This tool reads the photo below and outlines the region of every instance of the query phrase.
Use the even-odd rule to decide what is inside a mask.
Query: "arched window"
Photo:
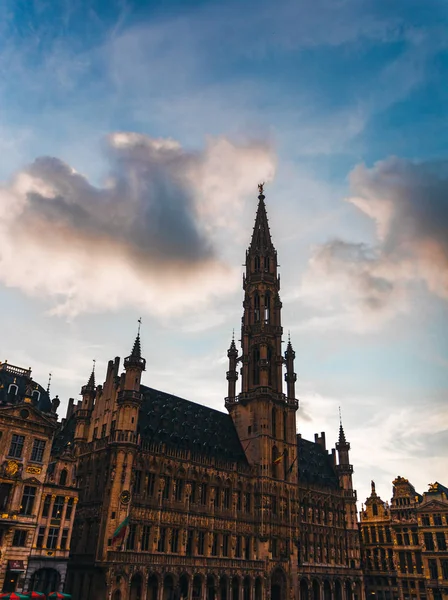
[[[17,395],[18,391],[18,386],[15,384],[10,384],[8,388],[8,394],[15,395]]]
[[[254,261],[255,271],[258,272],[260,271],[260,256],[256,255]]]
[[[254,295],[254,322],[257,323],[260,321],[260,298],[258,293],[256,292]]]
[[[266,293],[264,297],[264,320],[267,325],[270,321],[271,303],[271,297],[270,292],[266,292]]]
[[[260,382],[259,371],[260,352],[258,346],[253,349],[252,373],[253,371],[253,384],[258,386]]]
[[[66,485],[67,479],[68,474],[67,469],[63,469],[60,474],[59,483],[59,485],[64,486]]]
[[[287,413],[288,412],[284,411],[283,416],[283,438],[286,442],[287,440]]]
[[[275,407],[273,408],[272,409],[272,422],[271,420],[272,428],[272,433],[273,437],[276,437],[277,430],[277,426],[276,411]]]
[[[271,347],[268,347],[267,351],[268,371],[268,385],[271,386],[272,384],[272,351]]]
[[[38,403],[40,399],[40,392],[38,390],[34,390],[31,395],[32,399],[36,399],[37,404]]]
[[[264,258],[264,270],[265,272],[269,272],[269,258],[270,257],[266,256]]]

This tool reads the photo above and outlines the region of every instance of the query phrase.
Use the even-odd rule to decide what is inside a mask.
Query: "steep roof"
[[[297,438],[298,452],[298,461],[299,483],[304,483],[313,484],[334,489],[339,488],[339,480],[332,464],[332,457],[324,450],[320,444],[306,440],[300,437]]]
[[[230,415],[190,401],[142,385],[140,389],[143,393],[144,399],[139,415],[138,430],[143,441],[162,443],[220,459],[247,464],[247,460]]]

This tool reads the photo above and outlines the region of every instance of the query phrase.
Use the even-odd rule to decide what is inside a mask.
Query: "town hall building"
[[[82,400],[75,406],[64,429],[77,457],[77,485],[79,493],[66,588],[75,600],[300,600],[364,600],[357,517],[348,444],[341,424],[335,450],[327,450],[324,432],[310,442],[297,433],[296,413],[300,406],[295,393],[295,355],[290,339],[283,355],[280,289],[277,256],[271,237],[261,185],[255,225],[246,257],[240,348],[233,339],[228,350],[227,392],[225,413],[141,384],[146,365],[141,348],[140,332],[121,370],[119,357],[109,361],[104,384],[96,385],[94,372],[82,390]]]

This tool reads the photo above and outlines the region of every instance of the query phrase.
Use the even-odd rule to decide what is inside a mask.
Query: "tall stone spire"
[[[288,376],[287,380],[288,394],[283,394],[283,366],[286,359],[282,353],[281,301],[279,296],[280,280],[278,275],[277,254],[271,238],[262,184],[260,184],[254,230],[246,254],[245,273],[243,279],[244,296],[241,335],[241,352],[239,356],[233,339],[228,352],[229,368],[227,374],[229,394],[226,400],[226,406],[234,421],[237,431],[250,463],[261,465],[264,475],[286,480],[297,476],[297,463],[295,459],[297,451],[295,413],[299,405],[294,395],[293,351],[288,353]],[[241,364],[241,393],[236,393],[237,363]]]
[[[259,184],[259,194],[258,198],[259,200],[252,237],[249,251],[262,253],[275,251],[271,238],[265,203],[265,197],[263,193],[263,184]]]

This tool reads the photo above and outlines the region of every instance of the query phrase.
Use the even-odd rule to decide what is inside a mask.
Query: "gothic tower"
[[[349,454],[350,444],[346,439],[342,423],[340,419],[339,438],[336,447],[338,455],[338,464],[336,468],[345,499],[345,516],[348,540],[348,553],[351,566],[358,568],[360,567],[360,546],[358,530],[356,501],[357,499],[356,492],[353,488],[353,483],[352,479],[353,471],[353,467],[350,463]]]
[[[280,278],[278,274],[277,254],[271,239],[262,185],[259,185],[259,201],[251,243],[246,253],[246,270],[243,280],[244,297],[241,336],[242,353],[240,357],[233,339],[229,349],[228,394],[226,405],[232,418],[249,462],[260,466],[261,475],[283,480],[297,480],[296,412],[298,405],[295,395],[294,351],[289,341],[284,358],[282,354],[282,337],[280,289]],[[237,363],[241,363],[241,393],[236,393]],[[283,364],[286,368],[287,395],[283,394]]]

